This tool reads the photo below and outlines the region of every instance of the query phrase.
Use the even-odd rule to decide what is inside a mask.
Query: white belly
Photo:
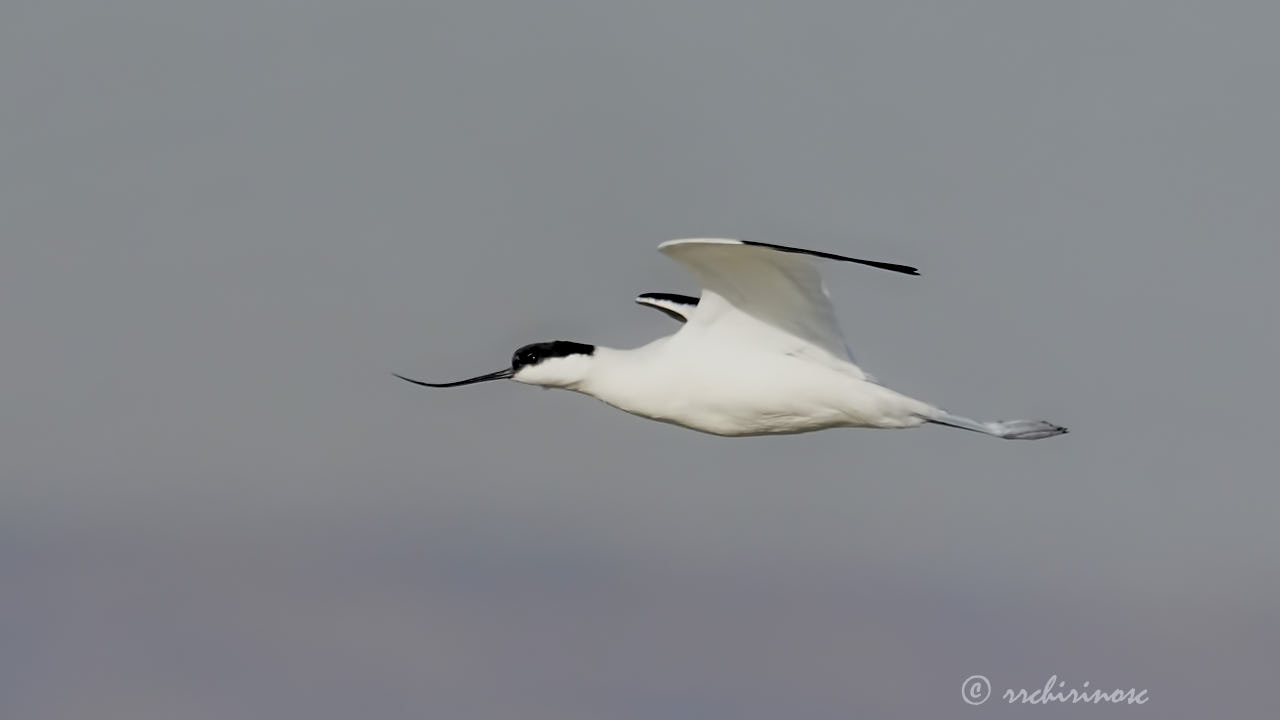
[[[709,362],[672,368],[657,367],[639,377],[631,375],[626,382],[581,389],[607,403],[632,414],[717,435],[734,436],[798,433],[837,427],[905,428],[920,425],[933,407],[882,386],[802,360],[784,356],[757,358],[734,358],[729,362]]]

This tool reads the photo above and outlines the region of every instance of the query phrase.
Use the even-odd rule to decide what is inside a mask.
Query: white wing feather
[[[866,375],[856,366],[839,327],[834,310],[813,259],[807,255],[725,239],[682,239],[661,243],[659,250],[691,270],[702,284],[702,298],[677,337],[694,335],[721,345],[744,345],[756,351],[764,349],[805,358],[862,377]]]

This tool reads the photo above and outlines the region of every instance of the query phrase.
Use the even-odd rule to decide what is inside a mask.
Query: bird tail
[[[939,410],[936,415],[926,418],[926,422],[973,431],[1005,439],[1025,439],[1029,440],[1046,438],[1067,433],[1067,428],[1046,421],[1034,420],[979,421]]]

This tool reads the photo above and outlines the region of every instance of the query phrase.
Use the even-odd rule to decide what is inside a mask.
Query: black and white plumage
[[[635,299],[635,303],[655,308],[669,317],[682,323],[687,321],[690,314],[697,308],[698,298],[689,296],[670,293],[654,292],[648,292],[642,294]]]
[[[654,308],[683,323],[676,333],[634,349],[622,350],[565,341],[538,343],[518,349],[509,368],[462,381],[438,384],[398,377],[428,387],[450,387],[501,378],[584,393],[632,414],[718,435],[739,436],[805,432],[837,427],[909,428],[930,422],[1010,439],[1038,439],[1066,433],[1066,429],[1048,422],[1025,420],[982,422],[959,416],[881,385],[856,364],[840,330],[832,304],[819,274],[816,259],[841,261],[917,276],[915,267],[766,243],[713,238],[673,240],[661,244],[658,249],[690,270],[703,286],[700,297],[652,292],[640,295],[635,302]]]

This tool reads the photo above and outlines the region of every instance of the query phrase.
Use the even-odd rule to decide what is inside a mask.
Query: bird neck
[[[658,367],[654,360],[659,341],[633,349],[617,349],[598,346],[592,358],[592,366],[581,382],[571,389],[594,397],[615,406],[627,406],[630,399],[658,380],[654,375]]]

